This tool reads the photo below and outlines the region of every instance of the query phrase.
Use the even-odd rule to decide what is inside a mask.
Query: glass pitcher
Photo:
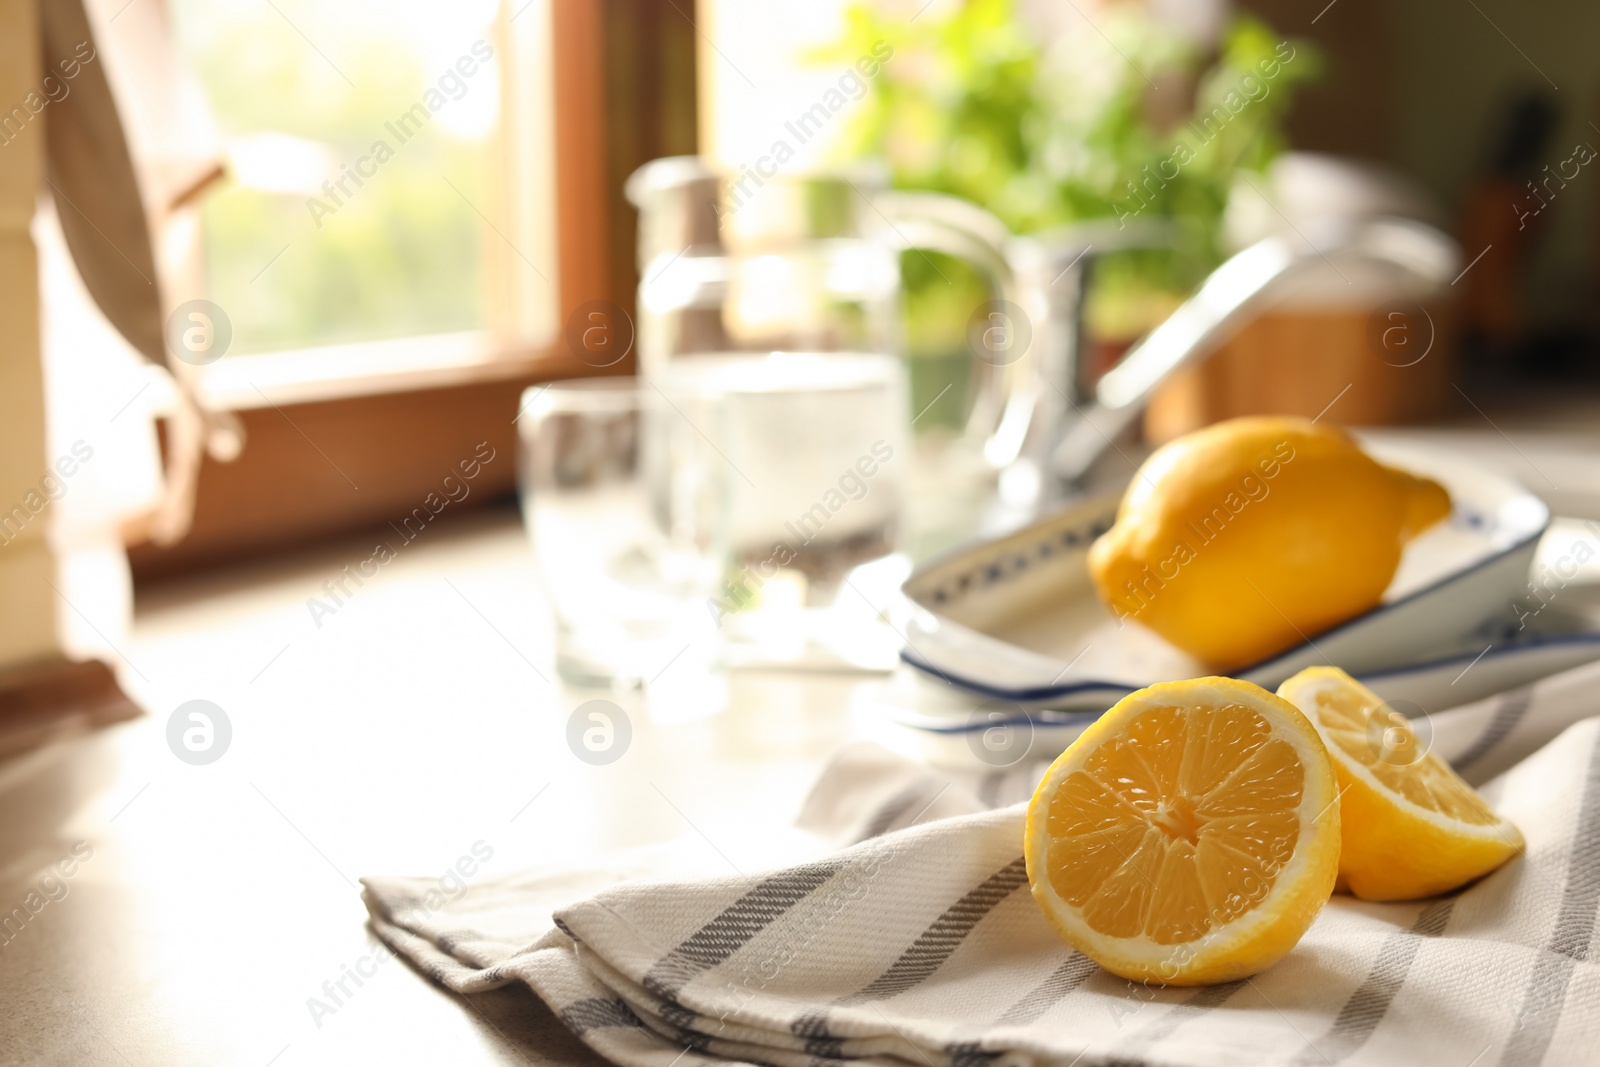
[[[967,347],[973,354],[955,393],[965,399],[955,443],[918,435],[916,458],[904,469],[903,490],[914,506],[948,505],[964,491],[962,506],[975,511],[995,472],[1017,457],[1032,406],[1028,327],[1019,321],[1014,280],[1005,255],[1008,232],[996,217],[967,202],[939,194],[890,192],[885,171],[871,165],[765,176],[749,168],[727,175],[696,156],[654,160],[631,175],[625,191],[639,211],[639,318],[637,335],[641,377],[664,384],[684,359],[774,353],[836,354],[857,361],[874,356],[899,364],[905,359],[901,258],[907,251],[941,252],[967,261],[979,272],[992,299],[971,311]],[[910,442],[919,412],[911,410],[910,390],[902,388],[900,425],[890,439]],[[937,397],[918,397],[925,411]]]
[[[738,175],[723,174],[698,157],[671,157],[650,162],[630,176],[625,192],[639,211],[638,249],[640,272],[638,340],[641,375],[654,378],[670,359],[690,355],[786,351],[903,354],[900,255],[912,249],[941,252],[967,260],[986,278],[998,320],[974,310],[987,332],[974,333],[983,347],[973,360],[968,431],[985,438],[994,431],[1014,387],[1025,379],[1026,349],[1004,317],[1004,302],[1015,300],[1013,275],[1004,255],[1009,234],[998,219],[969,202],[938,194],[889,192],[884,170],[866,165],[764,177],[747,167]]]

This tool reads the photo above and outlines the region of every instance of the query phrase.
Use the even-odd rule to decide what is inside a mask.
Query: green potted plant
[[[1254,16],[1234,16],[1214,44],[1203,43],[1156,19],[1142,3],[1117,3],[1053,38],[1025,21],[1013,0],[967,0],[944,13],[887,12],[867,1],[849,7],[842,38],[816,58],[839,62],[886,42],[893,48],[838,147],[844,158],[878,157],[887,163],[896,186],[960,195],[990,210],[1019,234],[1095,219],[1166,219],[1178,234],[1171,249],[1117,253],[1100,262],[1087,310],[1103,362],[1160,320],[1223,258],[1222,219],[1230,192],[1241,176],[1260,172],[1285,146],[1283,123],[1295,89],[1320,73],[1321,57],[1306,41],[1286,39]],[[912,254],[904,262],[914,400],[919,409],[949,383],[964,382],[962,339],[968,310],[984,298],[978,278],[951,259]],[[951,388],[925,419],[930,424],[959,425],[965,399]]]

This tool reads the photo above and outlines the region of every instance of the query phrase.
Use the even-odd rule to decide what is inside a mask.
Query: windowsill
[[[193,525],[182,541],[167,547],[138,543],[129,555],[138,582],[201,569],[375,526],[414,509],[460,461],[484,444],[504,458],[481,476],[473,494],[480,503],[499,498],[513,491],[519,395],[528,384],[597,372],[557,345],[513,351],[493,346],[489,334],[465,333],[224,358],[200,370],[198,387],[206,404],[238,413],[248,443],[237,459],[224,464],[208,457],[201,464]],[[173,410],[173,381],[166,373],[150,368],[163,389],[145,394],[158,418]],[[627,374],[631,363],[614,369]]]
[[[531,373],[556,372],[566,362],[560,353],[548,347],[508,347],[485,332],[476,331],[401,338],[226,357],[205,367],[198,376],[198,391],[208,403],[220,409],[237,411],[287,404],[299,404],[437,388],[525,376]]]

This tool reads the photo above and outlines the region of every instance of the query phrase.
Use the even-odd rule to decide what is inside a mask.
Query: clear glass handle
[[[1020,313],[1016,281],[1005,252],[1011,233],[996,216],[968,201],[942,194],[922,192],[885,192],[873,197],[873,205],[886,223],[886,240],[901,251],[920,249],[944,253],[970,262],[987,278],[990,291],[1009,306],[994,311],[1001,319],[994,328],[1025,336],[1031,332],[1025,324],[1008,321],[1008,317]],[[986,367],[979,379],[978,393],[966,426],[966,435],[982,443],[982,453],[989,466],[999,470],[1018,457],[1036,404],[1030,347],[1024,340],[1014,358],[985,359],[973,354]]]

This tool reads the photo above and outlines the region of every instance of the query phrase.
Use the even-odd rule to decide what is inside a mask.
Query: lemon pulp
[[[1109,969],[1130,978],[1176,984],[1227,980],[1265,968],[1294,945],[1331,893],[1338,857],[1339,821],[1332,765],[1317,734],[1294,707],[1246,681],[1206,678],[1159,685],[1128,696],[1085,731],[1050,768],[1030,804],[1024,851],[1035,897],[1060,936]]]

